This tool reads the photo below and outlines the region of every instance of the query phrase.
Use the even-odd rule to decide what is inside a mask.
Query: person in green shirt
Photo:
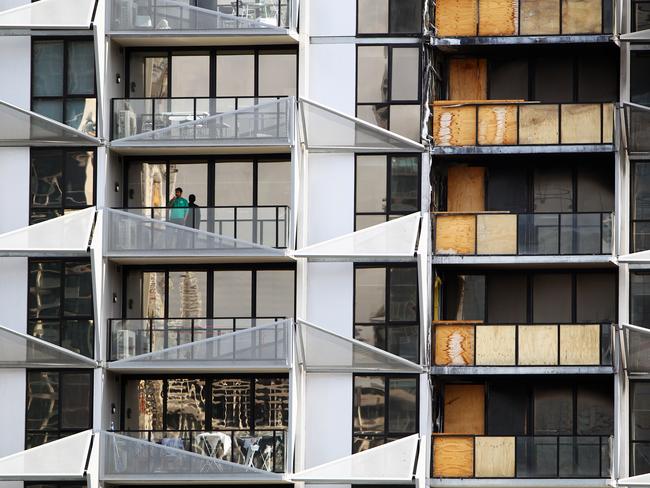
[[[183,189],[179,187],[175,189],[175,195],[169,202],[167,206],[172,208],[169,212],[169,222],[180,225],[184,225],[186,220],[189,205],[187,200],[182,196]]]

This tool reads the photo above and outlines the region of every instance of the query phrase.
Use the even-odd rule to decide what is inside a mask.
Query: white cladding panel
[[[355,36],[356,32],[356,0],[311,0],[309,6],[310,9],[309,14],[310,18],[309,31],[309,36]]]
[[[351,116],[355,116],[356,91],[355,87],[356,79],[356,48],[355,43],[327,44],[310,44],[309,49],[309,84],[306,96],[313,101],[340,111]]]

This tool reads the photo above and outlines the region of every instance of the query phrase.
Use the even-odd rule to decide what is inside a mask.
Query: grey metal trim
[[[417,153],[422,153],[424,150],[415,148],[409,149],[390,149],[385,147],[381,148],[357,146],[335,146],[337,147],[329,146],[324,147],[318,146],[308,146],[310,153],[338,153],[343,152],[366,153],[382,153],[382,154],[394,152],[404,153],[408,152]]]
[[[558,375],[565,374],[569,375],[614,374],[614,368],[611,366],[431,366],[431,374],[436,375],[541,375],[547,375],[545,374]]]
[[[566,145],[532,145],[488,146],[435,146],[431,147],[430,151],[432,155],[461,155],[484,154],[536,154],[543,153],[547,154],[560,153],[601,153],[614,152],[615,148],[613,144],[592,144],[572,145],[568,144]]]
[[[155,38],[159,38],[163,40],[168,37],[182,37],[186,38],[201,37],[232,37],[255,36],[289,36],[293,33],[288,28],[270,28],[231,30],[159,30],[152,29],[148,31],[122,31],[116,32],[112,31],[107,33],[107,36],[114,39],[127,38],[144,38],[148,39]]]
[[[412,44],[417,45],[422,44],[421,38],[415,37],[366,37],[358,38],[354,36],[310,36],[310,44],[355,44],[359,45],[368,44],[377,44],[379,43],[383,45],[404,44]]]
[[[88,251],[68,250],[59,250],[55,251],[49,250],[46,251],[42,250],[26,250],[22,251],[14,250],[0,250],[0,257],[36,257],[40,258],[55,257],[63,258],[72,257],[88,257]]]
[[[301,256],[296,254],[292,257],[305,259],[309,262],[335,262],[380,263],[398,263],[405,262],[409,263],[416,262],[417,258],[414,256],[404,256],[400,257],[392,256],[365,256],[361,257],[352,255],[348,256]]]
[[[535,36],[499,36],[453,37],[433,37],[430,43],[434,46],[447,46],[454,47],[458,46],[483,45],[503,45],[526,44],[550,44],[573,43],[607,43],[613,41],[613,36],[605,34],[599,35],[565,35]]]
[[[552,479],[529,479],[517,478],[485,479],[471,478],[465,479],[436,478],[427,480],[430,487],[492,488],[504,487],[531,488],[596,488],[610,486],[610,478],[584,479],[570,479],[566,478]]]
[[[269,478],[261,478],[248,475],[235,476],[230,474],[223,477],[219,477],[215,474],[207,473],[203,475],[181,474],[176,475],[170,474],[155,474],[157,473],[134,475],[104,475],[99,478],[104,482],[119,483],[126,483],[136,485],[198,485],[237,483],[254,484],[289,484],[280,473],[277,478],[272,477],[273,473],[269,473]]]
[[[148,372],[167,373],[176,373],[181,370],[183,373],[240,372],[244,373],[263,372],[274,372],[285,373],[291,369],[289,364],[268,366],[264,364],[264,361],[251,361],[247,365],[245,361],[229,360],[211,361],[207,360],[199,361],[185,360],[181,361],[169,360],[161,360],[157,361],[130,361],[122,363],[119,361],[106,363],[106,369],[110,371],[125,373],[144,373]]]
[[[527,255],[523,256],[475,255],[437,255],[433,253],[433,264],[476,264],[493,265],[516,264],[524,265],[537,264],[564,264],[569,265],[582,264],[605,265],[617,266],[612,260],[611,255],[559,255],[545,256]]]

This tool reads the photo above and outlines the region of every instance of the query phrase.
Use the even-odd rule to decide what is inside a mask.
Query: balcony
[[[538,479],[583,478],[591,479],[610,478],[610,457],[612,436],[568,436],[546,435],[524,436],[499,436],[434,434],[432,454],[433,460],[432,478],[497,478]],[[431,485],[444,484],[443,480],[433,480]]]
[[[533,102],[494,101],[472,102],[447,100],[433,102],[433,138],[435,146],[432,150],[434,154],[518,153],[563,152],[613,152],[614,114],[612,103],[565,103],[545,104]]]
[[[193,45],[213,45],[221,39],[227,40],[228,44],[272,44],[297,42],[292,33],[296,31],[297,19],[297,12],[293,1],[289,0],[235,0],[231,2],[223,2],[215,0],[192,0],[189,4],[174,0],[111,0],[109,4],[109,36],[123,46],[156,46],[162,42],[170,46],[187,44],[189,36]]]
[[[174,223],[183,225],[222,236],[240,240],[277,249],[286,249],[289,241],[290,215],[290,207],[280,205],[270,206],[227,206],[182,208],[160,207],[131,207],[119,209],[124,212],[158,221]]]
[[[522,262],[564,258],[571,256],[573,261],[598,262],[608,262],[611,257],[613,243],[613,214],[607,212],[585,213],[532,213],[520,214],[493,212],[469,213],[454,213],[435,213],[433,217],[434,247],[434,261],[441,263],[462,262],[482,262],[486,256],[502,256],[504,261]]]
[[[455,373],[459,374],[480,373],[513,373],[513,367],[521,367],[518,371],[523,373],[578,372],[612,373],[612,324],[583,324],[519,325],[485,324],[481,322],[463,321],[434,321],[433,328],[435,344],[433,348],[433,369],[439,373]]]
[[[440,45],[522,43],[557,42],[576,42],[576,37],[580,37],[580,42],[608,42],[612,29],[612,0],[549,0],[541,3],[537,0],[440,0],[436,3],[435,20],[436,36],[432,43]]]

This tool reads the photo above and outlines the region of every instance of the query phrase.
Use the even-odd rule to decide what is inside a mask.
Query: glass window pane
[[[526,168],[516,167],[494,167],[488,169],[487,184],[487,211],[509,211],[515,213],[524,213],[528,211],[528,177]],[[511,191],[512,188],[517,188],[517,191]]]
[[[539,386],[534,388],[534,435],[571,435],[573,432],[573,394],[570,387],[555,387]]]
[[[390,269],[390,288],[389,292],[390,302],[390,320],[407,322],[417,320],[418,310],[418,275],[416,267],[401,267]]]
[[[485,319],[485,308],[486,280],[484,275],[451,275],[443,280],[443,294],[445,303],[444,316],[444,320],[474,320],[481,321]]]
[[[576,432],[578,436],[603,435],[613,435],[614,431],[614,403],[613,390],[610,384],[597,387],[585,385],[577,387],[577,397]]]
[[[252,205],[253,201],[253,162],[220,162],[215,165],[215,206],[239,206]]]
[[[166,53],[154,52],[135,52],[130,55],[129,75],[130,83],[129,89],[131,97],[169,97],[168,82],[168,59]]]
[[[33,70],[32,77],[32,97],[47,96],[62,96],[64,92],[63,82],[64,76],[64,41],[60,40],[45,41],[39,40],[33,40],[32,68]]]
[[[88,357],[94,357],[94,321],[89,319],[87,320],[65,320],[62,322],[61,339],[59,344],[65,348]]]
[[[491,100],[529,100],[529,85],[528,81],[529,67],[528,60],[510,59],[495,59],[489,61],[489,89],[488,98]]]
[[[268,54],[260,54],[258,59],[259,67],[259,96],[295,96],[297,85],[297,56],[293,53],[272,53]]]
[[[31,154],[30,189],[32,207],[60,207],[62,204],[63,186],[63,155],[62,151],[56,150],[42,150],[32,149]]]
[[[354,331],[354,338],[366,344],[382,349],[386,349],[386,341],[387,343],[386,334],[386,328],[385,324],[377,325],[369,325],[365,324],[361,325],[355,324]]]
[[[380,155],[366,155],[362,156],[357,156],[356,165],[356,212],[377,212],[382,213],[387,211],[386,203],[387,165],[386,156]]]
[[[37,371],[27,371],[27,409],[25,421],[26,430],[54,430],[58,429],[59,416],[59,373],[55,372]]]
[[[80,131],[93,136],[96,135],[96,98],[87,98],[85,99],[66,99],[64,107],[64,123],[69,126]]]
[[[388,98],[388,47],[384,46],[359,46],[357,49],[357,103],[372,102],[385,102]]]
[[[578,70],[578,101],[587,103],[604,102],[610,102],[618,99],[619,74],[619,62],[617,56],[607,55],[607,53],[601,53],[596,56],[588,56],[582,55],[577,58]]]
[[[631,102],[644,105],[650,105],[650,55],[642,51],[632,51],[630,54],[630,98]]]
[[[82,151],[80,152],[67,152],[65,162],[65,207],[81,207],[94,205],[94,151]]]
[[[359,34],[383,34],[388,33],[388,10],[389,0],[358,0],[358,8],[357,29]]]
[[[572,279],[570,274],[562,274],[558,273],[542,274],[534,274],[533,281],[533,323],[546,323],[550,324],[569,323],[572,321],[571,315],[572,293]]]
[[[292,177],[290,160],[280,162],[262,162],[258,163],[258,170],[257,201],[258,205],[283,205],[290,206],[291,202],[291,185]]]
[[[165,273],[161,271],[146,272],[136,271],[128,271],[126,281],[127,318],[161,318],[165,316],[165,300],[166,288]]]
[[[516,476],[520,478],[553,478],[557,476],[557,460],[558,454],[557,439],[554,437],[516,437]]]
[[[570,168],[542,168],[534,170],[534,212],[573,212],[573,181]]]
[[[395,34],[413,34],[422,32],[422,0],[390,0],[390,33]]]
[[[419,48],[393,48],[392,53],[391,99],[395,101],[414,101],[419,99],[419,93],[420,89],[419,82],[419,76],[420,72],[419,65]]]
[[[355,338],[364,342],[369,343],[394,354],[401,357],[417,363],[419,356],[419,336],[420,330],[419,325],[398,325],[392,324],[387,328],[386,335],[386,347],[383,341],[379,343],[373,342],[369,342],[360,337],[355,335]],[[383,328],[376,328],[382,330],[379,334],[383,337]],[[361,327],[372,328],[372,326],[361,326]]]
[[[208,97],[210,94],[210,55],[188,55],[172,54],[172,85],[171,96],[176,97]],[[192,114],[187,115],[192,117]]]
[[[167,203],[167,166],[163,163],[136,162],[128,164],[128,199],[127,203],[128,207],[164,207]]]
[[[212,429],[249,429],[251,426],[251,381],[246,379],[229,379],[216,380],[212,382]]]
[[[534,100],[544,103],[556,103],[573,101],[573,60],[570,58],[554,57],[547,57],[543,58],[538,58],[535,65]]]
[[[527,315],[527,299],[528,293],[527,282],[527,278],[525,274],[508,274],[492,274],[488,275],[487,288],[487,322],[493,324],[522,324],[528,322]]]
[[[389,113],[389,109],[388,105],[378,104],[374,104],[372,105],[357,105],[357,117],[362,120],[375,125],[384,129],[388,129]]]
[[[267,270],[263,271],[258,271],[256,275],[256,297],[257,301],[256,305],[257,317],[266,317],[289,318],[294,316],[294,296],[295,282],[293,270]]]
[[[201,207],[207,206],[208,200],[208,170],[207,163],[198,163],[192,164],[171,162],[169,166],[169,181],[170,191],[178,187],[183,188],[183,196],[188,200],[191,194],[195,196],[195,204]],[[169,198],[173,197],[170,194]]]
[[[386,268],[357,268],[355,271],[355,322],[362,323],[385,323],[386,276]]]
[[[282,429],[288,427],[288,405],[289,391],[288,378],[257,378],[255,381],[255,429]]]
[[[630,272],[630,297],[631,309],[630,314],[631,323],[640,326],[646,327],[650,326],[650,274],[635,272]]]
[[[353,427],[355,432],[370,433],[383,433],[385,428],[385,378],[381,376],[354,376],[354,395],[353,402],[354,414]]]
[[[389,379],[389,402],[388,433],[412,433],[417,431],[417,378],[396,378],[394,377]]]
[[[361,230],[378,224],[386,222],[387,220],[385,215],[357,215],[355,221],[355,231]]]
[[[30,318],[36,318],[59,317],[61,310],[61,294],[62,278],[61,274],[62,268],[60,262],[39,262],[31,261],[29,264],[29,291],[28,306]]]
[[[217,96],[226,96],[230,97],[247,96],[253,96],[255,92],[255,55],[248,53],[232,52],[234,53],[218,52],[216,60],[216,92]]]
[[[64,313],[67,316],[84,316],[93,317],[93,312],[92,277],[91,267],[89,262],[65,262]]]
[[[252,271],[214,271],[214,309],[213,313],[214,317],[252,317]]]
[[[595,165],[588,168],[579,168],[577,174],[577,212],[614,212],[614,171],[613,167],[600,167]]]
[[[420,183],[419,178],[419,157],[406,157],[396,156],[390,158],[391,162],[391,172],[390,203],[392,212],[416,212],[419,208],[418,191]]]
[[[636,162],[633,167],[633,218],[638,219],[650,219],[650,162]]]
[[[630,407],[631,415],[630,426],[631,430],[630,434],[632,441],[650,441],[650,383],[643,381],[636,381],[631,383],[631,409]]]
[[[67,44],[68,65],[67,70],[67,75],[68,93],[74,95],[95,95],[95,64],[94,41],[69,41]]]
[[[32,108],[33,112],[61,123],[64,123],[64,117],[63,100],[42,100],[34,99],[32,102]]]
[[[581,273],[576,275],[576,306],[577,322],[584,323],[595,323],[614,322],[616,319],[616,307],[618,290],[616,276],[615,274],[607,273]]]
[[[167,380],[166,413],[165,417],[167,430],[205,430],[205,381],[197,379],[171,378]]]
[[[390,130],[398,134],[413,140],[420,141],[420,105],[390,105]]]
[[[525,435],[527,432],[527,424],[529,416],[529,395],[525,386],[509,384],[490,384],[487,397],[487,435],[492,436],[500,436]]]
[[[169,293],[169,307],[168,316],[176,318],[185,317],[206,317],[207,281],[207,272],[193,271],[182,271],[178,272],[169,272],[168,295]]]
[[[90,428],[92,423],[91,418],[90,404],[91,400],[91,373],[61,373],[60,377],[61,381],[60,389],[61,415],[61,428],[66,429],[83,429]]]
[[[163,430],[163,380],[155,379],[127,379],[125,382],[124,399],[125,403],[124,420],[124,425],[126,430]]]

